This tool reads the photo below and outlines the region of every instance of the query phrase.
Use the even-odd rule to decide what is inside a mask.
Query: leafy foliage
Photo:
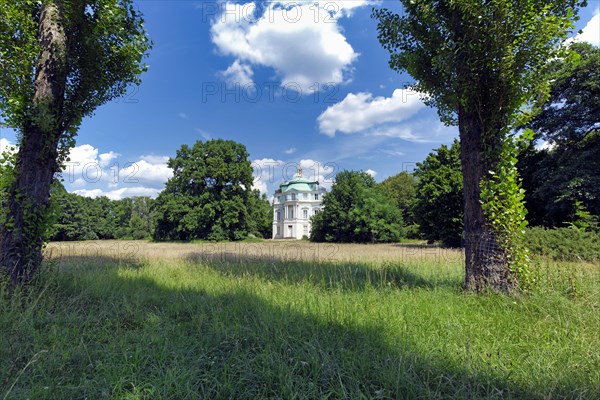
[[[560,59],[553,62],[549,77],[551,83],[549,99],[543,104],[540,112],[529,125],[536,133],[536,138],[542,138],[555,144],[559,147],[569,143],[577,143],[583,141],[592,131],[597,130],[600,122],[600,72],[598,68],[600,64],[600,49],[588,43],[572,43],[571,48],[577,55],[575,63],[573,59]]]
[[[531,135],[525,134],[518,139],[511,137],[503,143],[502,154],[500,161],[495,171],[489,171],[490,177],[482,181],[481,196],[483,210],[489,224],[493,227],[500,245],[511,250],[507,255],[509,268],[514,275],[518,277],[522,288],[530,288],[532,281],[528,266],[529,262],[528,250],[524,242],[525,228],[527,224],[526,215],[527,211],[523,202],[525,190],[521,187],[521,183],[516,166],[519,149],[519,139],[522,143],[531,141]]]
[[[154,236],[156,240],[192,240],[196,239],[215,240],[240,240],[246,238],[249,233],[269,233],[265,223],[267,211],[270,224],[271,210],[259,202],[268,203],[265,198],[260,198],[259,192],[250,190],[253,182],[252,169],[245,146],[235,142],[218,139],[205,142],[198,141],[191,147],[184,145],[177,151],[176,157],[169,160],[169,167],[173,169],[175,175],[167,182],[165,190],[157,197],[156,208],[159,216]]]
[[[259,238],[271,239],[272,235],[272,230],[273,222],[272,218],[273,212],[272,207],[265,193],[261,195],[259,191],[255,188],[249,198],[249,212],[250,222],[248,230],[251,234]]]
[[[592,232],[585,232],[577,229],[567,228],[562,228],[548,229],[540,227],[534,227],[526,230],[525,240],[532,253],[550,257],[558,260],[571,261],[577,261],[600,262],[600,233]]]
[[[97,107],[126,93],[129,85],[140,85],[140,74],[148,69],[142,60],[152,45],[145,32],[143,19],[130,0],[60,1],[60,12],[55,23],[59,25],[69,39],[64,54],[57,54],[65,70],[65,83],[64,103],[58,128],[62,133],[63,157],[73,143],[74,135],[83,117],[91,115]],[[35,93],[34,78],[41,51],[38,33],[44,2],[28,0],[4,2],[0,12],[0,31],[5,32],[0,39],[0,110],[7,126],[20,129],[28,125]]]
[[[415,224],[415,219],[413,210],[416,200],[416,178],[410,173],[404,171],[386,179],[379,184],[382,191],[393,200],[398,208],[402,211],[404,222],[408,225]]]
[[[53,221],[48,234],[49,240],[58,241],[109,239],[150,239],[154,231],[156,216],[152,209],[154,200],[147,197],[126,198],[119,200],[110,200],[106,197],[90,198],[67,192],[57,180],[53,186],[51,197]]]
[[[600,169],[600,128],[600,75],[598,68],[600,61],[600,49],[585,43],[574,43],[572,47],[580,57],[579,61],[561,60],[554,61],[552,70],[549,76],[552,82],[549,100],[542,107],[542,111],[529,125],[535,132],[535,137],[549,141],[553,145],[550,149],[536,150],[533,144],[520,157],[519,165],[524,177],[524,186],[527,190],[526,199],[530,213],[531,224],[556,227],[571,223],[578,219],[578,213],[590,213],[590,219],[598,218],[600,214],[600,177],[598,173]]]
[[[389,197],[384,194],[370,175],[365,172],[349,171],[342,171],[336,175],[335,181],[329,193],[325,194],[323,201],[324,210],[312,217],[311,240],[319,242],[397,242],[403,235],[403,225],[402,214]]]
[[[428,155],[422,163],[418,163],[415,172],[415,177],[417,178],[416,193],[415,218],[423,235],[430,241],[440,240],[445,245],[451,247],[457,247],[461,245],[463,226],[463,185],[460,160],[460,145],[456,139],[450,147],[443,145]]]

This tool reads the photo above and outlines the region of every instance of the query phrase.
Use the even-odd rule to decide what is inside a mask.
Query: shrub
[[[591,262],[600,261],[600,234],[593,232],[585,232],[577,229],[569,228],[563,228],[547,229],[538,227],[527,229],[525,237],[526,242],[529,248],[532,253],[547,256],[558,260],[571,261],[587,261]]]

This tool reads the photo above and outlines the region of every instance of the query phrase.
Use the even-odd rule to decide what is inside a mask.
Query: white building
[[[301,239],[305,236],[310,236],[311,224],[310,218],[322,209],[322,202],[323,196],[326,192],[326,188],[320,187],[318,181],[312,181],[303,177],[300,168],[295,178],[284,183],[275,191],[273,203],[274,218],[273,221],[273,239]]]

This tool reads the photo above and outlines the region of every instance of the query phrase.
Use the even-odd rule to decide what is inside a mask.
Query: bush
[[[587,261],[591,262],[600,261],[600,234],[593,232],[586,232],[571,228],[563,228],[547,229],[538,227],[528,229],[525,238],[526,242],[531,252],[535,254],[547,256],[558,260],[571,261]]]

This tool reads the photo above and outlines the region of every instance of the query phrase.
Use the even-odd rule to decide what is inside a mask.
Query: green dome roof
[[[299,191],[311,191],[313,190],[309,184],[310,183],[302,182],[295,182],[291,183],[291,181],[288,185],[284,184],[282,186],[282,192],[286,192],[294,190]]]
[[[281,192],[288,192],[293,190],[296,191],[312,191],[318,189],[318,181],[313,181],[309,179],[305,178],[301,175],[301,170],[299,170],[299,174],[294,178],[280,185]]]

